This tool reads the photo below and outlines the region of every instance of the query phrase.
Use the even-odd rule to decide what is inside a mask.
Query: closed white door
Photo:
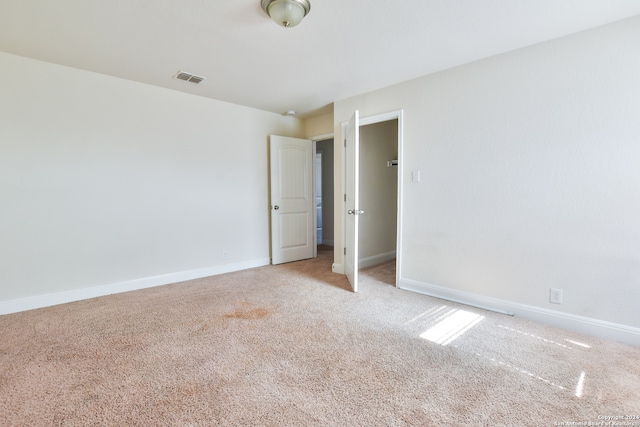
[[[314,257],[314,232],[315,228],[314,219],[315,212],[314,205],[313,182],[313,142],[309,140],[271,135],[270,140],[271,235],[272,257],[272,264],[278,264],[310,258]]]
[[[346,146],[345,155],[345,163],[346,167],[345,176],[346,203],[345,204],[346,211],[345,230],[345,253],[344,258],[345,273],[354,292],[358,292],[358,216],[364,212],[360,209],[358,192],[359,186],[359,112],[356,110],[346,126],[345,131],[345,142]]]

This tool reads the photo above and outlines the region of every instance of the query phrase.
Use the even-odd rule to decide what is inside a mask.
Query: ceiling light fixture
[[[311,7],[309,0],[261,0],[262,9],[267,13],[276,24],[286,28],[290,28],[298,25],[309,12]]]

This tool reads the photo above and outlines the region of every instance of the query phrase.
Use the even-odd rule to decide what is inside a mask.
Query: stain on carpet
[[[257,307],[250,303],[244,303],[239,307],[234,311],[235,312],[224,314],[224,318],[232,318],[252,320],[264,318],[269,316],[272,314],[272,310],[265,308],[261,307]]]

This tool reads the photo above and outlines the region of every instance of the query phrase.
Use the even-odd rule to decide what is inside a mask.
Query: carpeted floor
[[[360,293],[352,294],[343,276],[331,273],[331,252],[324,249],[317,259],[266,267],[0,317],[0,426],[209,426],[213,425],[248,426],[552,426],[570,422],[598,422],[609,416],[640,416],[640,349],[394,289],[392,263],[363,270]]]

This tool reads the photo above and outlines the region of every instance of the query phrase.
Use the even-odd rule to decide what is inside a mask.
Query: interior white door
[[[345,127],[345,142],[346,146],[345,161],[346,168],[345,175],[345,179],[346,201],[345,206],[346,210],[345,231],[346,235],[345,242],[345,252],[344,259],[345,273],[354,292],[358,292],[358,220],[359,216],[362,212],[359,205],[359,196],[358,192],[359,186],[359,112],[357,109]]]
[[[314,218],[315,214],[313,188],[313,144],[311,140],[302,139],[271,135],[270,140],[271,235],[272,251],[272,264],[279,264],[314,257]]]

